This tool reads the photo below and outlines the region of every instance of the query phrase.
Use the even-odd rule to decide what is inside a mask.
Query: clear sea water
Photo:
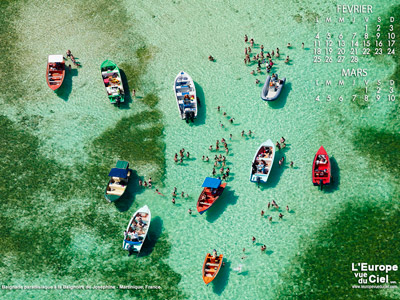
[[[341,66],[336,63],[313,63],[314,37],[317,32],[331,32],[335,41],[341,32],[350,44],[352,32],[364,33],[363,15],[356,15],[356,23],[338,24],[334,1],[271,1],[267,2],[225,1],[123,1],[114,4],[104,1],[67,2],[11,1],[0,4],[10,17],[0,19],[3,25],[1,62],[4,94],[0,97],[2,112],[2,179],[0,262],[1,285],[160,285],[162,290],[116,291],[62,290],[0,291],[0,299],[53,299],[57,297],[80,299],[248,299],[347,298],[399,299],[397,290],[353,291],[354,278],[348,276],[351,263],[364,259],[377,259],[376,263],[398,263],[397,242],[378,248],[378,259],[367,250],[386,241],[399,241],[391,233],[399,228],[396,222],[383,226],[382,213],[390,219],[398,212],[399,164],[397,160],[399,145],[398,93],[396,101],[351,101],[351,94],[364,95],[364,78],[348,79],[344,87],[337,87]],[[223,137],[228,143],[227,166],[231,171],[224,194],[206,215],[188,214],[189,207],[194,211],[204,178],[211,175],[215,155],[225,152],[208,151],[208,147]],[[273,71],[288,79],[282,94],[274,104],[261,101],[260,94],[266,73],[251,75],[258,65],[243,64],[245,34],[256,41],[253,51],[280,49]],[[150,238],[141,257],[128,257],[122,249],[122,233],[133,212],[145,204],[151,209],[153,220]],[[121,66],[131,90],[136,88],[138,96],[119,109],[109,104],[99,75],[100,63],[109,58]],[[174,78],[181,69],[187,71],[195,81],[201,104],[198,120],[188,125],[179,118],[172,88]],[[249,181],[251,161],[259,145],[267,139],[277,141],[284,136],[288,147],[279,151],[268,183],[259,187]],[[129,192],[120,203],[108,204],[103,196],[108,171],[118,159],[129,160],[135,173]],[[359,64],[343,63],[344,68],[368,68],[369,94],[375,97],[376,79],[386,81],[382,99],[388,95],[388,81],[398,69],[398,57],[364,57],[358,54]],[[83,66],[69,72],[60,93],[52,93],[44,78],[47,55],[64,53],[69,48]],[[331,188],[320,191],[310,183],[312,158],[322,144],[331,156],[335,181]],[[212,284],[205,286],[200,275],[205,254],[215,249],[224,254],[226,265]],[[375,6],[369,24],[376,27],[376,18],[399,11],[400,1],[360,1]],[[190,158],[177,165],[172,158],[182,148],[190,152]],[[153,189],[140,188],[136,181],[153,179]],[[175,205],[171,203],[173,187],[190,197],[177,196]],[[332,80],[332,86],[315,86],[315,80]],[[320,280],[336,288],[336,294],[329,294]],[[280,211],[266,208],[273,199],[279,204]],[[324,101],[328,94],[335,100],[344,95],[344,101]],[[284,155],[286,164],[280,168],[277,162]],[[372,229],[355,238],[365,226]],[[211,157],[209,163],[202,161],[202,155]],[[208,55],[214,55],[216,62],[208,62]],[[331,25],[321,21],[332,16]],[[267,252],[259,251],[262,244],[267,246]],[[288,54],[290,64],[283,63]],[[336,250],[344,256],[338,260]],[[368,235],[377,230],[381,235]],[[164,196],[155,193],[157,187]]]

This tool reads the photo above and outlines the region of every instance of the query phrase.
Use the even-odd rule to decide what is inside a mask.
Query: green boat
[[[110,179],[107,185],[105,192],[105,198],[110,202],[114,202],[118,200],[122,196],[126,190],[131,173],[131,171],[129,168],[129,163],[126,161],[118,161],[115,168],[112,168],[109,174]]]
[[[120,71],[116,64],[110,60],[105,60],[101,65],[101,70],[103,82],[105,86],[107,94],[109,99],[112,104],[116,104],[119,106],[120,103],[124,102],[124,90],[121,76]]]

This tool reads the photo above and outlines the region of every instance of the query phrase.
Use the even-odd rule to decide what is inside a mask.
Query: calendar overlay
[[[374,14],[374,5],[343,5],[339,4],[335,6],[336,12],[329,16],[320,16],[315,19],[316,30],[313,34],[312,53],[312,63],[320,70],[324,70],[319,79],[311,83],[321,89],[314,95],[314,101],[337,102],[360,101],[369,102],[385,101],[394,102],[399,99],[395,92],[400,83],[400,79],[396,80],[393,69],[399,61],[396,40],[400,25],[394,16],[381,16]],[[378,61],[381,65],[379,69],[385,69],[387,74],[380,76],[376,66]],[[324,78],[324,73],[334,74]],[[336,92],[329,92],[330,88]],[[351,86],[351,90],[345,88]],[[340,90],[346,91],[341,94]],[[323,93],[321,87],[325,88]]]

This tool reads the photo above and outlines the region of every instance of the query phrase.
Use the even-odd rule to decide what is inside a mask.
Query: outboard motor
[[[190,112],[186,111],[185,114],[185,119],[186,123],[189,123],[190,116]]]
[[[190,113],[190,119],[192,122],[193,124],[194,122],[194,113],[192,110]]]
[[[117,98],[116,101],[117,107],[120,107],[120,98]]]

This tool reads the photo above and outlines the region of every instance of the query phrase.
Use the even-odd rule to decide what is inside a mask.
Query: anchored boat
[[[312,181],[315,186],[320,186],[322,190],[322,185],[329,185],[331,181],[331,166],[329,157],[326,151],[323,146],[321,146],[314,157],[312,175]]]
[[[128,182],[131,174],[131,170],[129,168],[129,163],[126,161],[118,161],[115,168],[112,168],[109,174],[110,178],[105,191],[105,198],[110,202],[114,202],[120,198],[124,193],[127,187]]]
[[[47,70],[46,78],[48,86],[54,91],[58,89],[62,84],[64,80],[65,74],[65,63],[63,55],[49,55],[48,57]]]
[[[265,101],[272,101],[276,100],[279,96],[284,85],[286,81],[286,78],[280,79],[278,79],[278,75],[276,73],[275,76],[271,77],[272,76],[268,76],[261,92],[261,99]]]
[[[202,187],[204,188],[201,194],[198,199],[197,206],[197,211],[201,214],[202,214],[206,211],[212,206],[222,193],[226,187],[226,183],[221,183],[223,182],[219,179],[207,177],[204,181]]]
[[[250,181],[255,182],[267,182],[271,169],[273,165],[275,153],[275,147],[272,141],[269,139],[261,144],[256,153],[254,157],[251,169]]]
[[[182,120],[183,118],[188,123],[191,119],[192,123],[197,116],[197,102],[196,91],[194,83],[191,77],[185,72],[181,71],[176,77],[174,83],[174,91],[179,111]]]
[[[218,256],[215,258],[209,253],[207,253],[205,260],[203,264],[203,271],[202,269],[203,280],[207,285],[213,281],[219,272],[220,268],[221,268],[223,259],[223,255],[222,254]]]
[[[146,205],[136,211],[133,215],[124,234],[123,249],[126,250],[135,252],[140,254],[140,252],[149,230],[151,219],[151,213],[147,205]]]
[[[105,60],[101,65],[101,71],[102,77],[110,103],[119,105],[119,104],[124,102],[124,90],[122,80],[119,69],[115,63],[110,60]]]

